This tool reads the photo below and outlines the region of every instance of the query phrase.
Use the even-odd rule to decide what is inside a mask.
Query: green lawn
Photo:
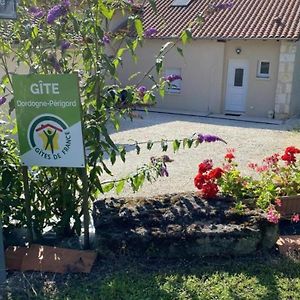
[[[8,299],[81,299],[97,299],[110,300],[126,299],[134,300],[161,299],[165,300],[186,299],[235,299],[247,299],[251,300],[260,299],[269,300],[284,299],[300,299],[300,263],[273,256],[244,259],[217,259],[185,261],[144,261],[125,258],[99,261],[91,274],[86,276],[78,275],[67,276],[34,274],[17,274],[11,277],[10,284],[7,291]]]

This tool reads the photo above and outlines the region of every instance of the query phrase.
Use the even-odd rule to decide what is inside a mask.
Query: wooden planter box
[[[292,196],[286,196],[278,197],[281,199],[282,203],[281,207],[277,207],[277,209],[280,213],[282,218],[290,218],[295,214],[300,214],[300,195],[296,195]]]

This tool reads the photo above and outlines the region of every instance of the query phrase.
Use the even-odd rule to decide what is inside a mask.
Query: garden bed
[[[265,251],[273,247],[278,237],[278,226],[267,221],[263,211],[251,207],[250,202],[242,214],[234,209],[234,203],[232,199],[222,198],[207,200],[200,198],[197,193],[183,193],[179,194],[168,194],[154,197],[140,198],[108,198],[94,202],[93,217],[96,231],[95,246],[100,253],[143,253],[148,256],[155,257],[172,257],[246,255],[259,251]]]

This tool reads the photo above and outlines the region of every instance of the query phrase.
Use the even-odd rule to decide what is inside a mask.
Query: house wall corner
[[[279,62],[278,76],[276,92],[275,99],[275,119],[287,119],[293,114],[292,110],[293,104],[292,97],[293,83],[295,67],[297,47],[297,43],[290,41],[281,41],[280,49]]]

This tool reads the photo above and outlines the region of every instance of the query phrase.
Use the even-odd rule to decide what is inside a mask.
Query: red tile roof
[[[300,0],[232,0],[233,6],[231,8],[216,10],[205,16],[205,23],[201,26],[195,23],[192,27],[193,38],[210,39],[281,39],[298,40],[300,37]],[[145,6],[143,14],[145,30],[154,26],[158,31],[156,38],[176,37],[200,14],[206,12],[211,5],[232,2],[228,0],[219,0],[215,1],[207,0],[194,0],[186,7],[177,7],[171,6],[173,0],[156,0],[157,14],[153,11],[149,3]]]

